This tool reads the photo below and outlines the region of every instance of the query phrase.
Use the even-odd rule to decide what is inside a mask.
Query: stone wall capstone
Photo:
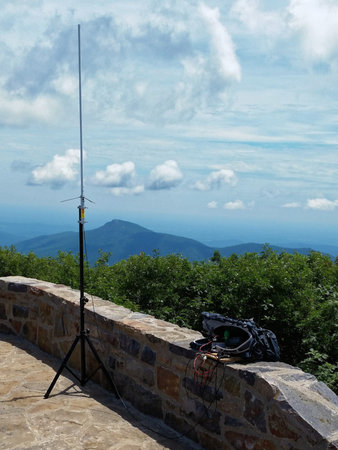
[[[260,362],[246,364],[238,363],[221,363],[209,358],[205,360],[188,346],[191,341],[201,338],[201,334],[123,307],[87,294],[89,301],[86,306],[85,315],[86,328],[90,329],[90,337],[105,366],[111,373],[120,395],[141,411],[158,418],[174,429],[185,434],[206,449],[252,449],[256,450],[303,449],[338,449],[338,398],[325,384],[318,382],[315,377],[287,364]],[[79,292],[65,286],[17,276],[0,278],[0,333],[13,333],[24,337],[45,351],[59,358],[64,358],[79,330]],[[69,363],[75,370],[79,369],[80,361],[79,349],[75,349]],[[103,371],[99,370],[93,380],[108,388]],[[88,371],[94,370],[97,364],[92,354],[88,351],[87,360]]]

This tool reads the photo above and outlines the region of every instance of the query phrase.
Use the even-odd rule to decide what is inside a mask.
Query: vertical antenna
[[[84,313],[85,303],[88,301],[85,296],[84,289],[84,245],[85,201],[83,185],[83,157],[82,134],[82,104],[81,81],[81,56],[80,33],[80,25],[78,25],[78,51],[79,85],[79,106],[80,128],[80,153],[81,175],[81,194],[80,196],[81,202],[79,206],[79,252],[80,256],[79,260],[80,276],[80,322],[79,333],[74,340],[72,345],[65,357],[51,384],[43,397],[48,398],[59,376],[65,367],[83,386],[100,368],[104,373],[115,391],[114,383],[111,375],[106,369],[89,337],[89,330],[85,329]],[[75,348],[80,340],[80,376],[77,375],[67,364]],[[87,343],[99,366],[89,375],[87,373],[85,344]]]
[[[80,32],[80,24],[78,24],[78,57],[79,79],[79,105],[80,139],[80,156],[81,188],[81,192],[80,196],[81,202],[79,206],[79,247],[80,259],[79,258],[80,278],[80,334],[85,335],[84,322],[84,307],[87,300],[86,299],[84,293],[84,221],[84,214],[85,208],[84,203],[83,172],[83,156],[82,133],[82,103],[81,80],[81,55]],[[80,342],[81,346],[81,384],[85,384],[86,374],[86,363],[85,344],[85,340],[82,338]]]
[[[81,202],[81,206],[83,209],[84,205],[84,198],[83,175],[83,149],[82,126],[82,97],[81,74],[81,45],[80,28],[80,24],[78,24],[78,61],[79,83],[79,111],[80,133],[80,156],[81,188],[81,196],[80,194]]]

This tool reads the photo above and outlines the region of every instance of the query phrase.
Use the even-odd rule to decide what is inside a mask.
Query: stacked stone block
[[[87,296],[89,300],[86,306],[85,319],[92,341],[107,369],[111,372],[119,394],[141,411],[162,420],[169,426],[193,439],[207,449],[338,449],[338,403],[335,394],[312,376],[284,363],[222,363],[209,359],[200,366],[195,352],[189,348],[189,342],[202,337],[199,333],[156,319],[151,316],[133,312],[125,308],[95,297]],[[79,330],[79,292],[64,286],[20,277],[0,278],[0,332],[20,335],[37,345],[43,350],[60,358],[64,357]],[[78,347],[69,362],[72,367],[79,370],[80,355]],[[97,364],[90,351],[87,355],[88,373],[94,370]],[[109,388],[102,371],[97,371],[94,380]]]

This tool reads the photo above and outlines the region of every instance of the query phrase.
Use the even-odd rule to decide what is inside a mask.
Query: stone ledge
[[[91,337],[106,367],[111,370],[120,391],[140,409],[148,414],[159,417],[179,430],[187,426],[194,430],[193,435],[206,448],[212,448],[216,441],[226,448],[308,449],[337,449],[338,401],[334,393],[312,376],[286,364],[261,362],[246,364],[235,363],[216,366],[215,361],[208,361],[209,366],[215,365],[214,376],[221,381],[219,387],[213,379],[204,387],[196,378],[192,363],[197,353],[189,348],[189,342],[203,337],[200,333],[160,320],[148,315],[133,312],[128,309],[93,296],[87,295],[90,300],[85,307],[86,326],[92,329]],[[0,277],[0,330],[22,336],[59,358],[63,358],[78,330],[79,314],[79,292],[65,286],[22,277]],[[79,352],[75,351],[70,362],[75,368],[79,368]],[[217,408],[211,416],[204,403],[212,405],[217,401]],[[100,374],[94,379],[105,386],[104,377]],[[95,362],[89,353],[88,365],[92,366]],[[95,312],[91,311],[93,303]]]

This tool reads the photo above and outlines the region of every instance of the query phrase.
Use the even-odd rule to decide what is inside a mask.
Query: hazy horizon
[[[281,223],[277,221],[266,222],[257,220],[249,222],[232,220],[225,223],[221,220],[211,222],[206,217],[201,220],[184,219],[179,217],[139,215],[133,213],[110,216],[107,214],[95,212],[95,205],[89,205],[86,211],[86,220],[85,229],[89,230],[97,228],[115,219],[131,222],[156,232],[165,233],[191,238],[211,246],[220,245],[226,246],[252,242],[294,247],[309,247],[317,245],[338,247],[338,242],[336,238],[337,232],[334,226],[320,224],[288,223]],[[53,215],[49,214],[38,216],[35,212],[32,216],[30,211],[22,214],[21,218],[15,215],[8,215],[9,220],[0,220],[0,232],[5,232],[15,235],[23,236],[22,240],[33,237],[67,231],[78,231],[77,202],[66,209],[64,217],[56,215],[52,221]]]

